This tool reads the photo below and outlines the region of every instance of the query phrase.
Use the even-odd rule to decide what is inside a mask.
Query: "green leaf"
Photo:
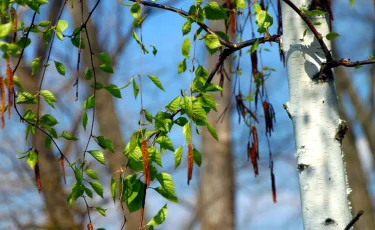
[[[159,88],[164,91],[165,91],[163,86],[159,79],[155,76],[149,75],[147,75],[152,82]]]
[[[91,155],[99,162],[104,165],[105,165],[104,155],[101,151],[97,150],[88,150],[90,151],[86,151]]]
[[[167,149],[171,151],[174,151],[173,143],[171,141],[167,136],[161,136],[156,139],[156,144],[157,142],[160,146],[161,152],[165,151],[163,150],[166,149]]]
[[[10,32],[11,32],[12,24],[10,21],[9,23],[3,24],[0,25],[0,38],[4,38],[7,37]]]
[[[134,97],[137,98],[139,92],[139,88],[137,84],[133,78],[133,89]]]
[[[53,29],[50,28],[46,29],[43,33],[43,40],[46,42],[44,43],[49,43],[50,39],[51,41],[52,34],[52,30]],[[63,38],[61,37],[58,39],[62,40]],[[60,35],[62,35],[61,32]]]
[[[148,148],[149,158],[152,162],[154,162],[160,166],[161,167],[163,166],[161,157],[161,153],[158,151],[156,147],[153,146]]]
[[[165,204],[159,211],[150,221],[147,225],[150,226],[155,226],[159,225],[163,223],[167,217],[168,210],[167,209],[167,204]]]
[[[66,132],[68,131],[63,131],[63,134],[62,132],[61,137],[65,139],[74,141],[79,140],[79,139],[75,137],[68,133]]]
[[[83,170],[85,171],[83,172],[91,178],[95,180],[99,180],[99,176],[98,175],[94,170],[90,169],[85,169],[87,170]]]
[[[103,72],[107,73],[112,74],[114,73],[113,67],[109,64],[102,64],[99,66],[99,70],[100,68]]]
[[[203,78],[205,80],[207,80],[208,76],[208,72],[207,69],[200,65],[199,65],[195,72],[196,77]]]
[[[59,20],[56,26],[56,31],[61,32],[61,33],[64,32],[65,28],[66,30],[68,26],[68,22],[65,20]]]
[[[58,121],[53,116],[49,114],[44,114],[46,115],[41,116],[39,120],[41,126],[45,127],[47,126],[51,127],[56,125],[57,123],[58,125]]]
[[[89,183],[96,193],[103,198],[103,189],[102,185],[98,182],[89,182]]]
[[[259,39],[257,39],[251,47],[250,52],[252,53],[257,50],[259,43]]]
[[[190,19],[189,19],[183,24],[182,29],[183,36],[187,34],[191,31],[191,26],[193,21]]]
[[[40,61],[41,57],[39,57],[35,58],[32,62],[32,71],[31,75],[34,75],[36,72],[39,66]]]
[[[176,110],[178,110],[181,99],[178,95],[176,98],[172,100],[169,104],[165,105],[167,106],[165,107],[174,113],[178,111]]]
[[[183,147],[182,146],[178,148],[177,148],[174,153],[175,169],[180,165],[182,157],[182,151]]]
[[[41,5],[46,4],[48,4],[48,0],[34,0],[34,2]]]
[[[212,136],[213,137],[217,140],[218,140],[218,137],[215,127],[207,122],[206,122],[205,126],[206,126],[209,132]]]
[[[156,56],[157,52],[157,50],[155,46],[151,45],[149,46],[153,48],[152,54],[153,53],[154,56]]]
[[[355,0],[349,0],[350,6],[351,7],[353,7],[355,2],[357,1]]]
[[[107,64],[111,66],[112,65],[111,63],[111,59],[108,53],[104,52],[100,53],[96,56],[105,64]]]
[[[133,17],[136,19],[140,18],[141,14],[141,7],[139,3],[134,3],[131,7],[130,11]]]
[[[38,25],[42,27],[47,27],[51,25],[51,21],[46,20],[42,20]]]
[[[81,172],[76,166],[74,169],[75,176],[77,181],[77,184],[82,184],[83,180]]]
[[[50,136],[46,136],[45,138],[45,142],[44,145],[47,149],[51,149],[52,140]]]
[[[228,18],[227,10],[217,3],[218,2],[213,1],[212,2],[208,2],[204,8],[205,14],[207,19],[212,20],[224,20]]]
[[[61,75],[65,76],[65,67],[62,63],[55,61],[54,61],[57,72]]]
[[[26,47],[25,48],[29,46],[31,43],[31,39],[29,38],[28,37],[27,42],[25,37],[21,37],[17,43],[18,47],[22,49],[22,48]],[[26,42],[26,44],[24,43]]]
[[[90,189],[85,187],[84,190],[88,197],[93,198],[93,194],[91,190]]]
[[[221,45],[221,44],[217,36],[212,34],[207,34],[204,40],[205,40],[205,43],[208,50],[211,55],[215,53]]]
[[[91,96],[86,100],[84,101],[83,106],[84,109],[90,109],[95,107],[95,98],[93,94],[92,96]]]
[[[202,156],[201,154],[197,149],[193,148],[193,159],[196,164],[200,167],[202,162]]]
[[[20,104],[37,104],[37,100],[36,97],[28,92],[22,92],[18,95],[17,100],[17,102],[15,103]]]
[[[39,92],[40,94],[49,105],[53,108],[54,108],[54,104],[52,103],[56,102],[56,99],[52,92],[51,92],[48,90],[42,90]]]
[[[91,80],[92,79],[93,73],[88,67],[86,67],[85,72],[85,79],[87,80]]]
[[[103,208],[98,206],[97,208],[96,206],[96,211],[100,213],[102,216],[106,216],[106,215],[105,211],[108,209],[103,209]]]
[[[121,98],[121,92],[117,86],[113,84],[111,84],[106,86],[105,85],[105,89],[113,96],[117,98]]]
[[[180,74],[186,71],[187,68],[186,63],[186,58],[184,58],[183,61],[180,62],[178,66],[178,74]]]
[[[88,116],[86,112],[86,111],[83,112],[82,121],[82,125],[85,131],[86,131],[87,121],[88,123]]]
[[[138,179],[136,179],[132,182],[131,193],[128,199],[127,200],[127,205],[130,212],[134,212],[142,208],[142,204],[144,193],[144,184]]]
[[[174,123],[182,127],[189,121],[184,117],[180,117],[174,121]]]
[[[184,103],[186,112],[189,117],[192,118],[193,114],[193,108],[192,101],[191,97],[184,96]]]
[[[31,150],[27,155],[26,160],[27,163],[33,170],[38,160],[38,155],[33,151],[35,150]]]
[[[183,127],[183,134],[187,142],[190,143],[191,139],[191,127],[190,123],[186,123]]]
[[[217,111],[216,107],[216,103],[213,97],[213,96],[208,93],[201,93],[202,97],[203,102],[204,100],[205,105],[206,105],[210,108],[211,108],[216,111]]]
[[[152,123],[153,119],[153,118],[152,114],[147,111],[148,110],[143,110],[143,112],[147,121],[151,123]]]
[[[193,119],[199,119],[203,121],[205,121],[207,117],[207,115],[200,102],[194,102],[193,105]]]
[[[95,137],[95,138],[99,146],[104,149],[107,149],[113,153],[114,153],[114,147],[113,143],[110,139],[106,139],[102,136],[99,136]]]
[[[326,12],[321,10],[315,9],[316,10],[306,11],[307,15],[308,16],[310,17],[323,16],[327,13]]]
[[[185,39],[182,45],[182,55],[186,58],[188,58],[190,53],[190,48],[191,46],[189,38],[185,38]]]
[[[113,176],[111,178],[111,194],[114,204],[116,200],[116,182]]]
[[[327,33],[326,38],[328,40],[332,40],[340,36],[339,34],[335,32],[332,32],[328,34]]]
[[[241,9],[245,7],[246,7],[246,3],[245,0],[236,0],[236,6],[237,8],[241,8]]]

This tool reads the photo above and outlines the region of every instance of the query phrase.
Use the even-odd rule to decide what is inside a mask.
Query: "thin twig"
[[[344,230],[349,230],[352,226],[353,228],[353,226],[359,219],[364,213],[364,211],[360,210],[356,215],[345,228]]]

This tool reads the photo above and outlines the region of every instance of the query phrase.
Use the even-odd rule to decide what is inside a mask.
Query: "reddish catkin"
[[[37,188],[38,188],[38,192],[41,193],[42,189],[42,187],[40,175],[39,164],[39,160],[37,159],[36,163],[34,167],[34,171],[36,180]],[[36,148],[34,151],[37,157],[38,158],[38,151]]]
[[[4,119],[5,105],[5,93],[4,78],[2,77],[0,77],[0,89],[1,105],[1,114],[2,128],[4,127],[5,123]]]
[[[149,158],[148,150],[147,141],[145,138],[144,140],[142,140],[141,148],[142,154],[142,159],[144,171],[144,181],[145,185],[149,186],[151,181],[150,178],[149,160],[148,158]]]
[[[14,8],[11,8],[10,13],[11,11],[11,15],[13,22],[12,26],[13,28],[14,33],[13,38],[13,42],[16,42],[17,35],[17,31],[18,19],[17,14]]]
[[[94,228],[92,222],[89,222],[87,225],[87,230],[94,230]]]
[[[8,96],[8,116],[10,119],[11,113],[11,108],[13,105],[14,89],[14,85],[13,74],[12,69],[10,65],[10,60],[8,56],[6,60],[7,70],[7,78]]]
[[[66,183],[65,168],[64,165],[64,158],[62,154],[60,157],[60,163],[63,177],[64,181],[65,185]]]
[[[276,203],[277,203],[276,187],[275,180],[275,176],[273,172],[273,161],[271,161],[270,166],[271,179],[272,193],[273,202]]]
[[[249,141],[248,146],[248,156],[250,159],[253,166],[254,172],[256,177],[259,173],[258,165],[259,153],[259,148],[257,131],[255,126],[252,126],[251,131],[251,135],[252,137],[251,142],[251,146]]]
[[[226,4],[230,11],[229,10],[230,19],[230,23],[231,35],[234,36],[236,29],[236,15],[234,11],[234,5],[232,1],[233,0],[227,0],[226,3]]]
[[[193,166],[193,147],[192,143],[189,143],[188,146],[188,176],[187,181],[188,185],[189,185],[191,178],[192,180]]]

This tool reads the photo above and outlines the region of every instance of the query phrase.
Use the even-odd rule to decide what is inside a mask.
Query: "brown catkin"
[[[151,181],[150,178],[149,160],[148,158],[149,158],[148,150],[147,141],[145,138],[144,140],[142,140],[141,148],[142,154],[142,158],[144,173],[144,181],[145,185],[149,186]]]
[[[8,115],[10,119],[11,113],[11,107],[13,106],[14,88],[13,72],[11,67],[10,65],[10,61],[9,56],[6,60],[7,70],[7,76],[8,98]]]
[[[2,128],[3,128],[5,124],[4,120],[5,104],[5,88],[4,81],[3,77],[0,77],[0,90],[1,106],[1,114]]]
[[[191,178],[192,180],[193,164],[193,147],[192,143],[189,143],[188,146],[188,177],[187,181],[188,185],[189,185]]]

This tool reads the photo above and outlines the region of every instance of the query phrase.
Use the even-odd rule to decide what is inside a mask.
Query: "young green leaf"
[[[189,19],[183,24],[182,29],[183,36],[187,34],[191,31],[192,20],[190,19]]]
[[[98,175],[94,170],[90,169],[85,169],[87,170],[83,170],[85,171],[83,172],[91,178],[95,180],[99,180],[99,176]]]
[[[209,132],[212,136],[213,137],[217,140],[218,140],[218,137],[215,127],[207,122],[206,122],[205,126],[206,126]]]
[[[104,87],[112,96],[113,96],[117,98],[121,98],[121,92],[117,86],[113,84],[111,84]]]
[[[205,14],[207,19],[212,20],[224,20],[228,18],[227,10],[220,5],[216,2],[214,1],[210,1],[212,2],[208,2],[204,8]]]
[[[95,137],[95,138],[99,146],[104,149],[107,149],[113,153],[114,153],[114,147],[113,142],[109,139],[107,139],[102,136],[99,136]]]
[[[83,106],[84,109],[90,109],[95,107],[95,98],[93,94],[92,96],[91,96],[86,100],[84,101]]]
[[[182,55],[186,58],[188,58],[190,53],[190,48],[191,46],[189,38],[185,38],[185,39],[182,45]]]
[[[75,137],[70,134],[66,131],[62,131],[64,132],[61,134],[61,137],[67,140],[70,140],[75,141],[79,139]]]
[[[51,21],[46,20],[42,20],[38,25],[42,27],[47,27],[51,25]]]
[[[245,0],[236,0],[236,7],[241,9],[245,7],[246,7],[246,3]]]
[[[54,104],[52,103],[56,102],[56,99],[52,92],[51,92],[48,90],[42,90],[39,92],[40,94],[47,103],[53,108],[54,108]]]
[[[86,66],[85,73],[85,79],[87,80],[91,80],[93,75],[92,71],[87,67]]]
[[[178,110],[181,99],[178,95],[176,98],[172,100],[169,104],[166,105],[166,108],[175,113]]]
[[[328,40],[332,40],[340,36],[339,34],[335,32],[332,32],[328,34],[327,33],[326,38]]]
[[[216,103],[213,97],[213,96],[208,93],[201,93],[202,97],[202,99],[204,102],[204,104],[211,108],[215,111],[217,111],[216,107]]]
[[[97,150],[89,150],[88,153],[94,157],[97,161],[104,165],[105,165],[104,155],[101,151]]]
[[[103,209],[103,208],[98,206],[97,208],[96,206],[96,211],[102,215],[102,216],[106,216],[106,215],[105,211],[108,209]]]
[[[90,189],[85,187],[84,190],[87,196],[91,198],[93,198],[93,194],[91,190]]]
[[[182,147],[177,148],[174,153],[175,169],[180,165],[182,157],[182,148],[184,147],[180,146]]]
[[[29,166],[30,166],[33,170],[38,160],[38,157],[36,153],[32,150],[30,151],[29,152],[26,157],[26,161]]]
[[[114,204],[116,200],[116,182],[113,176],[111,178],[111,194]]]
[[[56,118],[49,114],[46,114],[42,116],[39,119],[40,125],[44,127],[50,127],[54,126],[59,123],[56,119]]]
[[[64,31],[68,26],[68,22],[65,20],[59,20],[56,26],[56,31],[63,32],[64,32]]]
[[[211,55],[215,53],[221,45],[220,41],[216,35],[211,34],[207,34],[205,37],[205,44],[208,50]]]
[[[114,73],[113,67],[109,64],[102,64],[99,66],[99,70],[100,68],[103,72],[107,73],[112,74]]]
[[[193,106],[191,97],[184,96],[184,103],[186,112],[189,117],[192,118],[193,114]]]
[[[83,112],[82,121],[82,125],[85,131],[86,131],[86,128],[88,120],[88,116],[86,111]]]
[[[180,74],[186,71],[187,68],[186,63],[186,58],[184,58],[183,61],[180,62],[178,66],[178,74]]]
[[[139,92],[139,88],[137,84],[133,78],[133,82],[132,80],[133,84],[133,89],[134,97],[137,98]]]
[[[98,182],[89,182],[89,183],[96,193],[103,198],[103,189],[102,185]]]
[[[155,226],[159,225],[163,223],[167,217],[168,210],[167,209],[167,204],[165,204],[159,211],[150,221],[147,225],[150,226]]]
[[[147,75],[150,80],[159,88],[164,91],[165,91],[163,86],[159,79],[158,78],[158,77],[150,75]]]
[[[108,53],[104,52],[100,53],[97,55],[100,60],[105,64],[112,65],[111,63],[111,59]]]
[[[174,151],[173,143],[171,141],[167,136],[161,136],[156,139],[156,144],[157,142],[160,146],[161,152],[162,152],[166,149],[171,150],[169,151]]]
[[[39,66],[40,61],[41,57],[39,57],[35,58],[32,62],[32,71],[31,75],[34,75],[36,72]]]
[[[183,127],[183,134],[187,142],[190,143],[191,139],[191,127],[190,123],[186,123]]]
[[[130,7],[130,11],[133,17],[136,19],[140,18],[141,14],[141,8],[140,4],[136,2],[137,3],[132,4],[131,9]]]
[[[195,148],[193,150],[193,158],[195,163],[199,166],[201,166],[202,160],[202,156],[200,152]]]
[[[57,71],[60,75],[65,76],[65,67],[62,63],[55,61],[54,60],[55,66]]]

